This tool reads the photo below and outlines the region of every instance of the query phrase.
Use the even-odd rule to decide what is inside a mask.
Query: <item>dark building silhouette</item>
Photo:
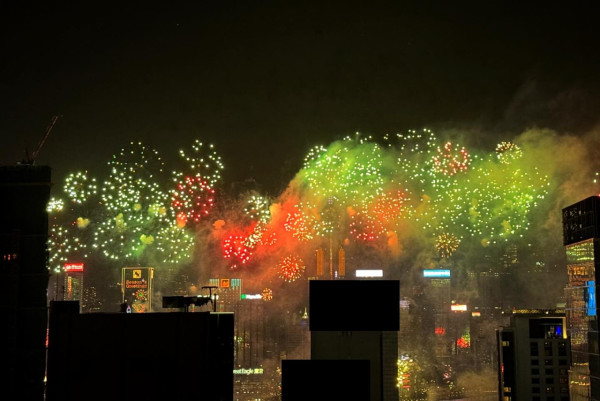
[[[527,310],[521,313],[514,312],[510,319],[510,325],[497,330],[498,367],[499,385],[499,401],[517,401],[521,400],[542,401],[552,400],[557,401],[569,401],[569,379],[570,349],[566,331],[566,321],[565,314],[560,311]]]
[[[600,197],[593,196],[562,209],[563,233],[563,243],[565,247],[568,279],[568,283],[565,289],[568,332],[571,344],[572,364],[570,369],[571,395],[571,400],[600,400],[600,364],[598,332],[598,314],[596,301],[598,277],[598,271],[596,267],[600,259]]]
[[[309,285],[309,326],[311,333],[311,360],[291,360],[285,361],[288,367],[282,374],[282,400],[287,401],[291,391],[285,388],[286,384],[293,385],[303,380],[308,383],[319,377],[319,387],[312,387],[312,396],[305,399],[322,399],[325,391],[336,395],[333,399],[372,400],[398,400],[397,378],[400,289],[399,280],[310,280]],[[315,372],[337,362],[337,371],[329,375],[315,377]],[[350,387],[356,389],[354,397],[342,398],[346,389],[341,387],[351,378]],[[357,370],[350,372],[349,367],[342,364],[349,361],[357,362]],[[368,396],[362,396],[365,387],[369,387]],[[288,378],[292,373],[303,377]],[[345,375],[347,378],[338,380],[333,378]],[[311,390],[304,390],[307,395]]]
[[[233,341],[234,313],[195,312],[135,313],[102,313],[80,314],[78,301],[52,301],[50,306],[49,339],[47,373],[47,401],[142,400],[148,401],[179,400],[216,400],[231,401],[233,397]]]
[[[46,166],[19,165],[0,167],[0,314],[3,318],[0,333],[0,341],[3,350],[1,359],[0,378],[0,388],[2,400],[43,400],[44,395],[45,345],[47,322],[47,290],[49,273],[47,267],[48,216],[46,209],[49,198],[51,182],[51,168]]]
[[[370,401],[370,382],[364,378],[369,376],[370,364],[368,360],[282,360],[282,401],[322,401],[339,400]],[[307,376],[314,378],[319,378],[319,384],[306,380]]]

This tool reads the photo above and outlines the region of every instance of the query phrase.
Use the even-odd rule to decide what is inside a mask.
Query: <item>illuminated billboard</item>
[[[64,266],[64,270],[67,272],[83,272],[84,270],[84,264],[82,263],[65,263]]]
[[[152,311],[152,284],[154,268],[148,267],[124,267],[122,270],[122,278],[121,283],[123,299],[123,302],[127,302],[133,313],[142,313]]]
[[[596,305],[595,286],[595,282],[594,280],[586,282],[587,289],[586,287],[585,300],[587,308],[587,316],[596,316]]]
[[[423,270],[423,277],[432,278],[447,278],[451,277],[450,270],[448,269],[427,269]]]
[[[240,297],[240,299],[253,300],[262,300],[263,298],[264,297],[260,294],[241,294]]]
[[[451,311],[467,311],[467,305],[465,304],[452,304],[451,307]]]
[[[238,278],[212,278],[214,279],[209,279],[209,283],[211,286],[215,286],[221,289],[239,288],[242,284],[242,280]]]
[[[261,375],[265,372],[263,368],[239,368],[233,370],[234,375]]]
[[[367,270],[362,270],[358,269],[360,270],[356,270],[356,277],[368,278],[371,277],[383,277],[383,270],[379,269]]]

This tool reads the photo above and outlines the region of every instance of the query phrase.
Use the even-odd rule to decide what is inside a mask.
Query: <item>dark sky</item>
[[[35,149],[53,115],[62,115],[40,152],[36,163],[53,166],[55,182],[60,183],[68,171],[87,169],[95,176],[103,176],[108,158],[131,140],[141,140],[157,148],[166,160],[174,159],[179,148],[189,146],[194,138],[214,143],[224,160],[228,182],[256,180],[258,188],[275,195],[301,166],[303,157],[312,146],[329,142],[355,132],[378,135],[428,127],[441,131],[450,128],[471,132],[473,145],[489,146],[534,125],[579,135],[596,125],[600,103],[600,34],[595,11],[591,5],[539,1],[415,2],[237,1],[233,0],[179,2],[76,2],[67,7],[51,2],[24,5],[16,1],[3,1],[0,7],[2,59],[0,65],[2,106],[0,110],[0,164],[13,164],[23,158],[25,148]]]

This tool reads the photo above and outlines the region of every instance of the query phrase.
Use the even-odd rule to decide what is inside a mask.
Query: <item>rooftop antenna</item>
[[[201,288],[205,289],[209,289],[209,297],[213,306],[213,312],[216,312],[216,299],[213,299],[212,294],[212,289],[214,289],[219,288],[216,286],[204,286]]]

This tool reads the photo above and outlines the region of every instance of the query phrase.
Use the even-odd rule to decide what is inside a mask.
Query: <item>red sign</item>
[[[84,264],[82,263],[65,263],[64,266],[64,270],[68,272],[83,272],[84,270]]]

